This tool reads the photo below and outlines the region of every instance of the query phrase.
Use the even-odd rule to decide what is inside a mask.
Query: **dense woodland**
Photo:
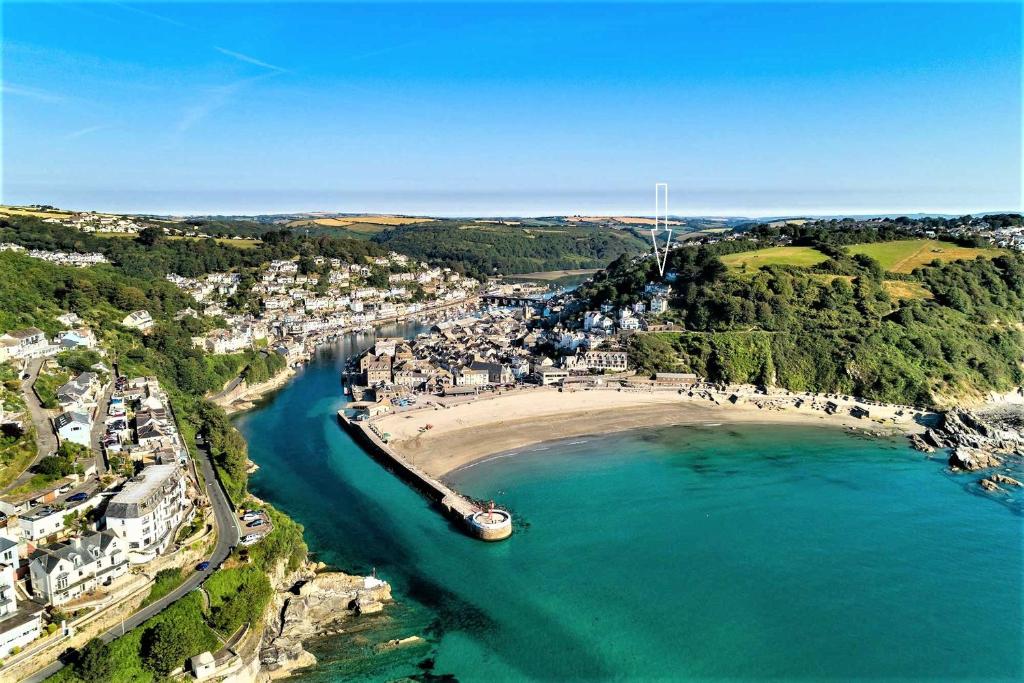
[[[816,267],[769,266],[751,274],[729,271],[718,258],[726,253],[756,248],[759,244],[750,240],[682,248],[672,251],[666,271],[678,273],[666,321],[678,324],[684,331],[638,334],[629,342],[632,361],[645,371],[669,370],[692,371],[711,380],[781,386],[793,390],[849,393],[877,400],[919,405],[939,405],[992,390],[1005,390],[1023,384],[1024,336],[1020,330],[1024,298],[1024,257],[1018,254],[926,266],[903,278],[920,282],[935,298],[895,301],[883,287],[883,279],[894,277],[868,256],[849,256],[840,244],[865,240],[860,229],[855,239],[829,233],[829,241],[813,243],[831,258]],[[619,259],[579,292],[592,307],[607,301],[621,304],[639,300],[646,282],[661,280],[653,259]]]
[[[475,277],[554,270],[603,267],[619,256],[624,254],[635,255],[648,248],[649,242],[630,230],[561,225],[540,227],[506,226],[487,224],[467,224],[455,220],[393,228],[373,236],[374,242],[415,259],[446,267]]]

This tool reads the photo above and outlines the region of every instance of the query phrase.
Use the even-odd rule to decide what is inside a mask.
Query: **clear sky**
[[[245,213],[314,210],[493,215],[653,212],[653,183],[669,182],[672,214],[750,215],[1015,210],[1021,209],[1021,4],[740,3],[412,3],[80,3],[2,2],[2,202],[141,212]]]

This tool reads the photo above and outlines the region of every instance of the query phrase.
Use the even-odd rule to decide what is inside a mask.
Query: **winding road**
[[[110,642],[159,613],[191,591],[201,586],[210,575],[225,561],[238,541],[239,535],[237,524],[226,494],[219,482],[213,469],[208,448],[204,443],[198,447],[199,456],[198,460],[206,485],[207,496],[213,507],[217,531],[217,543],[209,559],[210,566],[207,570],[190,574],[180,586],[169,594],[134,613],[120,624],[99,636],[103,642]],[[58,660],[26,679],[27,683],[38,683],[53,675],[65,665],[63,661]]]
[[[25,373],[30,377],[21,380],[22,393],[36,432],[37,456],[14,481],[5,488],[4,492],[10,491],[28,482],[33,475],[32,469],[38,464],[41,459],[56,452],[58,445],[56,436],[47,409],[43,407],[33,387],[39,375],[44,359],[38,358],[29,361]]]

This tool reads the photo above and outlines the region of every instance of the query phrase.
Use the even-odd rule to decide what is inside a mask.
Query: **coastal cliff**
[[[391,588],[388,583],[373,577],[354,576],[338,572],[323,571],[325,565],[309,563],[285,581],[286,589],[277,592],[268,609],[259,654],[261,680],[272,680],[290,676],[295,670],[315,665],[317,659],[303,647],[310,638],[333,632],[341,632],[343,623],[364,614],[380,612],[391,599]]]

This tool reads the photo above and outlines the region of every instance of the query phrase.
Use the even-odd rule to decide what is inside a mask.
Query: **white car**
[[[247,522],[254,521],[261,518],[260,514],[254,512],[250,512],[243,515],[242,521]]]
[[[248,546],[253,544],[260,540],[260,535],[256,534],[248,534],[241,539],[242,545]]]

